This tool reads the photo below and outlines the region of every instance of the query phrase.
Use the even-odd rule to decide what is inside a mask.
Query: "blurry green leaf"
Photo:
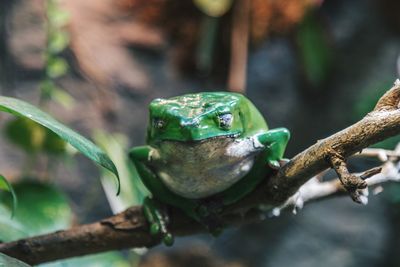
[[[31,266],[19,260],[6,255],[2,253],[0,253],[0,267],[27,267]]]
[[[11,199],[9,195],[0,193],[2,200],[0,204],[0,242],[7,242],[23,238],[29,235],[28,234],[25,229],[23,225],[18,221],[16,221],[15,217],[11,217],[8,215],[11,211],[10,202],[11,204]]]
[[[48,62],[46,72],[49,77],[54,79],[64,75],[67,73],[68,69],[68,65],[65,59],[57,57],[58,58],[53,58]]]
[[[74,103],[74,99],[73,98],[70,94],[63,90],[56,87],[54,87],[52,92],[51,94],[51,98],[57,102],[63,105],[64,107],[69,108],[73,107]]]
[[[2,175],[0,175],[0,190],[2,190],[9,193],[11,195],[12,199],[12,216],[14,215],[16,207],[17,207],[17,197],[13,188],[6,178]]]
[[[20,222],[25,228],[26,232],[30,235],[37,235],[64,229],[71,225],[72,217],[72,213],[68,202],[64,194],[52,185],[31,181],[25,181],[14,185],[15,191],[19,200],[19,204],[15,214],[15,220]]]
[[[65,152],[66,148],[66,142],[57,135],[52,131],[33,121],[27,118],[23,117],[18,117],[13,120],[9,121],[5,126],[5,132],[7,137],[11,142],[20,147],[29,153],[33,153],[43,151],[54,154],[61,154]]]
[[[43,150],[49,153],[56,154],[63,154],[66,150],[66,146],[67,146],[66,142],[53,132],[45,128],[46,132],[46,137],[45,135],[43,146]]]
[[[41,91],[41,97],[45,100],[47,100],[51,98],[51,95],[53,91],[56,87],[55,83],[51,80],[49,79],[45,79],[45,80],[41,82],[39,86]]]
[[[15,221],[15,219],[9,218],[8,218],[4,215],[0,215],[0,241],[3,242],[10,242],[16,240],[21,239],[28,236],[28,234],[24,231],[24,227],[19,224],[20,223]]]
[[[48,79],[46,79],[40,83],[41,95],[45,100],[47,100],[51,99],[61,104],[65,107],[67,108],[71,108],[74,104],[74,100],[72,96],[68,93],[62,89],[59,88],[52,80]]]
[[[108,173],[102,172],[102,184],[107,196],[107,198],[114,213],[119,212],[133,205],[137,205],[142,203],[143,199],[148,193],[133,165],[130,161],[128,157],[125,149],[128,143],[126,136],[119,134],[108,134],[102,131],[96,131],[94,135],[94,139],[99,146],[102,147],[116,164],[121,177],[121,183],[125,185],[121,188],[121,192],[118,198],[109,193],[112,179]]]
[[[219,19],[212,17],[203,17],[200,28],[200,39],[197,45],[196,54],[196,66],[198,70],[204,74],[208,75],[211,70],[214,56],[215,45],[218,29]]]
[[[194,4],[203,12],[207,15],[213,17],[219,17],[225,14],[231,7],[233,3],[233,0],[194,0]]]
[[[86,156],[92,160],[114,173],[117,179],[118,185],[118,193],[119,191],[119,179],[118,172],[114,164],[104,151],[102,150],[90,141],[56,120],[54,118],[35,107],[23,101],[13,98],[0,96],[0,110],[19,116],[28,118],[42,125],[52,131],[65,141],[69,143]]]
[[[314,86],[318,86],[325,81],[329,74],[332,64],[332,52],[325,34],[324,29],[317,19],[314,12],[310,12],[304,19],[299,26],[296,37],[299,48],[299,52],[304,68],[306,77]]]
[[[46,12],[49,23],[50,24],[54,27],[59,28],[64,26],[68,23],[69,17],[69,13],[61,9],[58,0],[47,0]]]
[[[117,267],[129,267],[131,266],[128,261],[124,259],[120,252],[107,252],[106,253],[74,258],[66,260],[59,261],[51,263],[44,264],[38,265],[41,267],[73,267],[77,266],[94,267],[110,267],[108,266]]]
[[[42,147],[46,134],[43,127],[39,126],[38,124],[31,120],[23,117],[19,117],[14,119],[7,122],[4,129],[7,137],[11,142],[25,150],[26,152],[30,153],[34,152],[38,152]]]
[[[72,213],[67,200],[63,193],[50,185],[32,181],[24,181],[14,185],[15,192],[18,197],[18,206],[12,219],[8,218],[5,213],[0,213],[0,240],[6,242],[29,236],[37,235],[51,232],[67,228],[71,225],[72,217]],[[1,204],[1,210],[7,210],[5,205]]]
[[[50,53],[55,54],[59,53],[65,49],[68,46],[69,42],[69,36],[67,32],[63,31],[59,30],[61,31],[57,31],[51,34],[48,41],[48,50]]]

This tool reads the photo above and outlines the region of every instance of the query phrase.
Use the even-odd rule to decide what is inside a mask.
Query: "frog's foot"
[[[174,238],[172,234],[168,231],[167,225],[169,221],[169,217],[166,210],[166,207],[157,201],[153,199],[147,197],[144,201],[143,206],[143,211],[145,217],[149,223],[150,227],[150,234],[153,236],[161,236],[163,243],[168,246],[172,246],[174,242]]]

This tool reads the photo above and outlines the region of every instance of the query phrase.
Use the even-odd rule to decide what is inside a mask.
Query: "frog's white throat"
[[[201,142],[194,142],[164,141],[159,143],[152,153],[151,165],[155,172],[166,186],[173,192],[179,195],[187,198],[196,199],[204,198],[223,191],[228,188],[247,174],[251,169],[253,165],[255,156],[265,147],[254,137],[240,139],[225,137],[206,139]]]

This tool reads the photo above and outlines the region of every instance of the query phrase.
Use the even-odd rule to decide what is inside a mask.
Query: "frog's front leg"
[[[280,162],[283,158],[284,152],[290,137],[290,132],[285,128],[275,128],[277,129],[272,129],[264,133],[257,136],[259,142],[266,147],[266,152],[265,159],[269,166],[274,169],[280,169]]]
[[[156,200],[153,195],[153,197],[146,197],[143,203],[143,212],[146,219],[149,223],[150,227],[150,234],[154,236],[161,235],[164,244],[168,246],[172,245],[174,241],[173,235],[169,232],[167,226],[169,219],[166,206]],[[161,190],[160,194],[162,193],[162,189],[157,189],[160,187],[159,182],[156,176],[146,164],[151,161],[152,153],[154,152],[151,147],[147,146],[141,146],[131,149],[129,154],[130,158],[134,164],[140,177],[142,181],[145,185],[152,193],[152,194],[156,194],[157,190]]]
[[[147,188],[152,194],[151,198],[147,197],[143,204],[144,214],[150,225],[151,235],[162,235],[163,241],[166,245],[172,245],[173,241],[173,236],[168,230],[168,221],[169,221],[166,204],[179,208],[185,212],[190,217],[199,222],[202,222],[201,212],[199,212],[199,203],[195,200],[182,197],[170,191],[156,174],[150,168],[152,160],[156,159],[159,156],[157,150],[148,145],[132,148],[129,154],[130,158],[133,162],[142,181]]]

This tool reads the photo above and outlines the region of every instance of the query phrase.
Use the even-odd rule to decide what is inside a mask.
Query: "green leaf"
[[[53,58],[48,62],[46,72],[48,76],[49,77],[53,79],[60,77],[67,73],[68,69],[68,64],[66,60],[62,58],[56,57],[58,58]]]
[[[10,141],[24,150],[28,153],[34,153],[42,151],[53,154],[63,154],[66,150],[66,142],[57,135],[52,131],[33,121],[27,118],[23,117],[17,117],[17,118],[6,123],[5,128],[5,133],[7,137]]]
[[[49,98],[50,100],[53,91],[56,86],[54,82],[50,79],[47,78],[40,83],[39,87],[41,91],[40,93],[42,98],[47,101]]]
[[[118,185],[117,194],[119,193],[120,187],[118,172],[114,164],[105,152],[93,143],[87,139],[56,120],[48,114],[44,112],[32,105],[23,101],[13,98],[0,96],[0,110],[19,116],[28,118],[36,122],[52,131],[65,141],[69,143],[79,151],[92,160],[115,174]]]
[[[4,129],[6,137],[14,144],[21,148],[26,152],[31,153],[38,152],[42,148],[46,133],[45,132],[44,128],[33,121],[29,119],[23,117],[19,117],[14,119],[7,122]]]
[[[0,267],[29,267],[31,266],[19,260],[6,255],[2,253],[0,253]]]
[[[320,22],[317,19],[315,12],[310,12],[304,19],[300,25],[296,37],[299,48],[299,53],[304,67],[306,79],[313,85],[318,87],[325,81],[328,76],[332,66],[332,59],[333,61],[332,51],[327,40],[324,29]]]
[[[0,242],[7,242],[20,239],[28,236],[28,233],[26,231],[24,226],[18,221],[13,217],[11,218],[8,214],[10,213],[10,209],[9,204],[12,201],[4,201],[4,197],[3,200],[0,204]],[[8,200],[10,200],[10,196],[6,195],[8,198]]]
[[[73,267],[77,266],[94,267],[107,267],[111,266],[116,267],[127,267],[131,266],[128,261],[124,259],[121,253],[115,252],[106,252],[106,253],[74,258],[66,260],[59,261],[51,263],[44,264],[38,265],[41,267]]]
[[[126,148],[128,141],[126,136],[121,134],[108,134],[102,131],[96,131],[94,134],[94,141],[103,148],[116,164],[121,175],[121,183],[124,184],[118,197],[118,198],[109,193],[112,185],[112,178],[109,173],[102,172],[101,181],[109,203],[114,213],[120,212],[128,207],[142,203],[145,196],[149,194],[147,190],[140,179],[138,174],[134,166],[127,157]]]
[[[51,34],[49,38],[48,45],[48,50],[50,53],[55,54],[59,53],[65,49],[68,46],[69,42],[69,36],[67,32],[59,30]]]
[[[19,200],[19,205],[15,213],[15,220],[20,222],[25,228],[26,232],[30,235],[37,235],[64,229],[71,225],[72,217],[72,212],[67,199],[64,194],[55,187],[51,185],[34,181],[25,181],[14,185],[14,188]]]
[[[3,242],[9,242],[20,238],[52,232],[64,229],[70,227],[72,219],[72,212],[68,202],[63,193],[51,185],[32,181],[24,181],[14,185],[14,189],[19,201],[18,206],[12,219],[8,218],[4,212],[0,212],[0,240]],[[7,206],[3,202],[0,206],[0,211],[7,210]]]
[[[204,74],[208,74],[211,70],[214,56],[216,39],[218,35],[218,27],[220,22],[218,18],[213,17],[205,16],[202,20],[200,28],[200,39],[197,45],[196,54],[196,65],[199,71],[200,71]]]
[[[54,87],[51,93],[51,98],[62,105],[66,108],[72,108],[74,104],[74,98],[68,93],[64,90],[57,87]]]
[[[60,5],[60,1],[58,0],[47,0],[46,3],[46,14],[48,21],[49,24],[56,29],[64,26],[68,23],[69,19],[69,13],[63,10]]]
[[[16,207],[17,207],[17,197],[13,188],[6,178],[2,175],[0,175],[0,189],[7,192],[11,195],[12,199],[12,214],[11,218],[14,215]]]
[[[58,87],[52,80],[48,79],[46,79],[40,83],[41,94],[44,99],[47,100],[51,99],[61,104],[65,107],[67,108],[71,108],[74,104],[74,100],[72,96],[64,90]]]

